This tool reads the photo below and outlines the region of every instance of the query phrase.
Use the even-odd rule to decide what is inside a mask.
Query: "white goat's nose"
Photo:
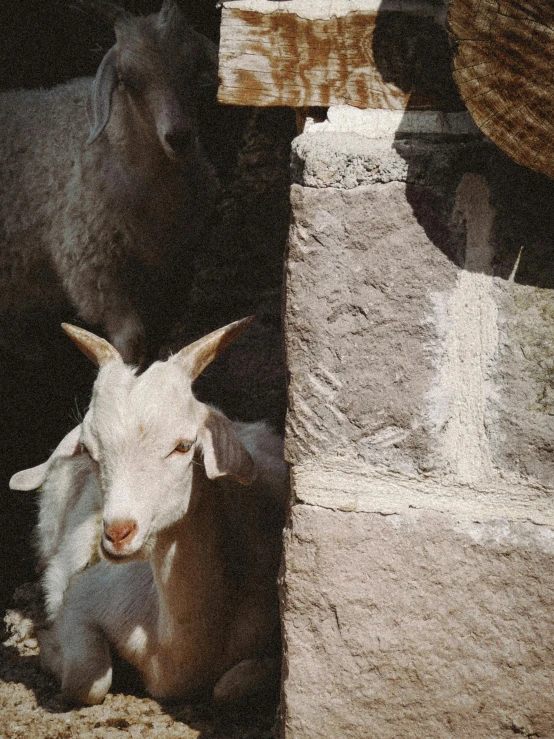
[[[105,520],[103,524],[105,538],[112,544],[115,549],[122,548],[131,542],[137,532],[138,526],[137,522],[134,520],[128,519],[130,520],[116,520],[108,524]]]

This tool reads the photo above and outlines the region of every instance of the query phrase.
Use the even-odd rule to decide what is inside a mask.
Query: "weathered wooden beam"
[[[543,0],[451,0],[448,18],[448,28],[456,48],[454,56],[454,76],[463,99],[476,124],[495,143],[519,163],[554,178],[554,7],[554,3]]]
[[[237,105],[309,107],[347,104],[362,108],[458,110],[461,106],[450,75],[450,52],[445,32],[438,21],[444,9],[441,0],[416,0],[389,0],[381,5],[373,0],[346,0],[270,2],[266,0],[240,0],[223,4],[220,49],[220,102]]]

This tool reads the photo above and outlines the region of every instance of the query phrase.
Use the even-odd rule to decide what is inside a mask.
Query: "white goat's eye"
[[[193,445],[193,441],[180,441],[176,446],[173,451],[173,453],[184,454],[190,451]]]
[[[80,443],[80,452],[83,454],[87,454],[91,457],[90,452],[88,448],[85,443],[81,442]]]

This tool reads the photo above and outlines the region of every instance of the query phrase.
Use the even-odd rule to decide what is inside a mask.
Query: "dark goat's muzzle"
[[[197,138],[195,132],[191,129],[186,129],[184,130],[174,131],[166,133],[164,137],[166,150],[170,151],[176,156],[185,156],[191,152],[196,146]]]

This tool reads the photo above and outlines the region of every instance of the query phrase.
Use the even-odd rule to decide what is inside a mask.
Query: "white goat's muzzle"
[[[108,521],[104,520],[101,544],[102,554],[110,561],[115,562],[127,560],[131,557],[134,557],[141,548],[143,543],[137,535],[138,531],[138,524],[136,520],[132,519],[117,519],[112,521]]]

